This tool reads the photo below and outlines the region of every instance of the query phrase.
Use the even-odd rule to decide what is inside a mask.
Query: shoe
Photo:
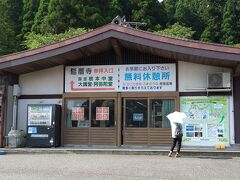
[[[176,153],[175,157],[181,157],[179,153]]]
[[[172,152],[170,151],[168,155],[168,157],[171,157],[172,156]]]

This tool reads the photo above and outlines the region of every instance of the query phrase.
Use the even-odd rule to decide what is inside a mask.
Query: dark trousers
[[[173,138],[173,144],[171,148],[172,153],[176,145],[177,142],[178,144],[177,149],[177,153],[180,153],[181,146],[182,138]]]

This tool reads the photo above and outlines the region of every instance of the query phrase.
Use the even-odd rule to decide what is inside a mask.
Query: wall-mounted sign
[[[118,70],[117,66],[67,66],[65,70],[65,92],[81,92],[100,91],[117,91],[118,87]]]
[[[223,143],[227,145],[229,144],[229,128],[228,123],[229,125],[228,110],[228,101],[227,97],[180,97],[180,107],[181,111],[185,113],[188,117],[186,119],[184,123],[184,130],[185,132],[183,138],[183,143],[186,145],[213,145],[217,143]]]
[[[109,120],[109,107],[96,107],[96,120]]]
[[[84,107],[72,107],[72,111],[71,120],[77,120],[81,121],[84,120]]]
[[[176,91],[176,64],[140,64],[138,65],[118,65],[96,66],[67,66],[65,72],[65,92],[116,92],[139,91]]]
[[[176,91],[176,68],[175,64],[141,64],[137,65],[126,65],[120,66],[119,85],[119,91]]]

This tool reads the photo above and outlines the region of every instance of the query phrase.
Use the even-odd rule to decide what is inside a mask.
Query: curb
[[[54,148],[40,149],[17,148],[11,149],[13,148],[7,148],[9,149],[4,148],[3,150],[0,150],[1,151],[5,152],[5,154],[103,154],[124,155],[161,155],[166,156],[169,152],[169,150],[150,150],[146,149],[142,150],[138,149],[60,149]],[[201,156],[201,157],[205,156],[226,157],[240,157],[240,151],[220,150],[201,150],[182,150],[181,153],[182,156]]]

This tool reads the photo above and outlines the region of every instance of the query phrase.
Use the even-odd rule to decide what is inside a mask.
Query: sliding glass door
[[[175,111],[175,99],[145,98],[124,98],[124,103],[123,109],[124,111],[123,144],[127,145],[128,144],[151,145],[166,144],[170,143],[169,140],[171,139],[170,134],[170,125],[169,121],[166,116],[170,113]]]

